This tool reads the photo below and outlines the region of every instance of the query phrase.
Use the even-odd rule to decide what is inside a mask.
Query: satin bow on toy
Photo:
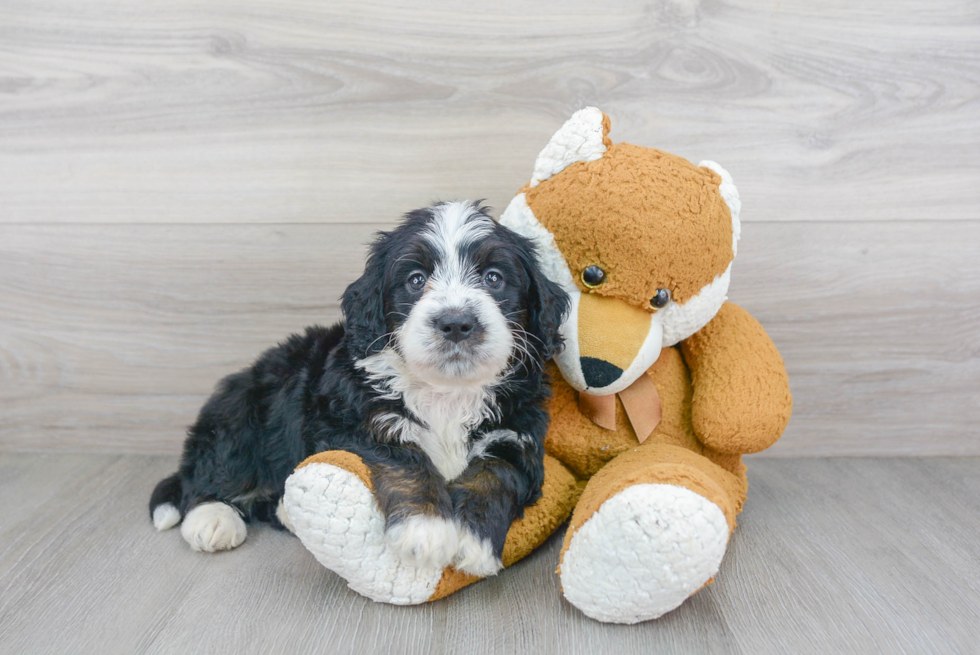
[[[662,417],[661,399],[649,375],[643,374],[631,385],[617,394],[598,396],[580,392],[578,402],[580,411],[593,422],[603,428],[610,430],[616,430],[616,404],[615,399],[618,394],[623,405],[630,423],[640,444],[646,440],[659,423]]]

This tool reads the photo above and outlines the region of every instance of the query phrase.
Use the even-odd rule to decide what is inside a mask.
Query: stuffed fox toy
[[[535,241],[544,273],[568,292],[573,305],[562,330],[566,344],[552,366],[553,393],[542,498],[510,527],[503,556],[505,567],[527,555],[571,517],[557,565],[564,596],[585,614],[602,622],[633,623],[662,616],[708,583],[718,571],[748,491],[741,455],[761,451],[779,439],[791,415],[792,400],[782,358],[760,324],[741,308],[725,301],[740,231],[738,193],[728,173],[714,162],[693,163],[654,149],[609,141],[610,119],[593,107],[574,113],[538,156],[531,179],[502,214],[501,223]],[[478,579],[454,570],[424,570],[403,564],[384,542],[384,519],[374,502],[368,468],[350,452],[330,451],[305,460],[287,482],[283,504],[297,534],[320,562],[346,579],[351,588],[377,601],[411,605],[443,597]]]

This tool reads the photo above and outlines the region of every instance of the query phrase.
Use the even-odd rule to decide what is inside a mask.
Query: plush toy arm
[[[695,432],[703,444],[722,453],[741,454],[757,452],[769,447],[781,436],[790,418],[792,403],[787,374],[782,358],[764,329],[748,312],[731,303],[725,303],[715,317],[700,331],[681,344],[682,353],[691,372],[693,389],[692,420]]]

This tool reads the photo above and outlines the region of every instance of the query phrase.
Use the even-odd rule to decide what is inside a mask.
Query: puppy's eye
[[[497,269],[490,269],[484,274],[483,283],[488,287],[494,289],[499,289],[503,284],[504,280],[502,274]]]
[[[670,290],[663,288],[656,290],[656,294],[650,301],[651,306],[658,309],[662,308],[667,305],[671,298]]]
[[[424,273],[417,271],[410,275],[407,281],[407,285],[410,290],[414,292],[420,291],[425,287],[426,281],[426,277]]]
[[[605,280],[605,272],[599,267],[594,265],[590,265],[582,272],[582,280],[584,285],[589,288],[594,288],[602,284]]]

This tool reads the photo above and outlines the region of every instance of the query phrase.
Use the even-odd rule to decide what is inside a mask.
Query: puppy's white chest
[[[459,476],[466,468],[468,461],[468,450],[467,446],[468,430],[463,430],[458,427],[443,426],[443,430],[419,428],[416,438],[417,443],[429,456],[436,468],[447,480],[451,480]]]
[[[417,443],[428,455],[439,472],[449,481],[457,477],[467,468],[469,451],[469,437],[472,429],[482,421],[489,411],[487,400],[483,388],[440,391],[427,388],[406,393],[404,397],[407,407],[424,425],[414,424],[401,435],[403,440]]]
[[[363,369],[374,382],[377,393],[382,397],[394,400],[400,397],[416,420],[411,420],[403,414],[388,413],[375,418],[375,423],[389,435],[396,435],[399,441],[418,444],[427,454],[439,472],[449,481],[458,477],[469,464],[469,435],[480,423],[496,414],[498,410],[492,388],[478,385],[435,386],[408,375],[396,354],[388,348],[380,353],[359,361],[358,366]]]

